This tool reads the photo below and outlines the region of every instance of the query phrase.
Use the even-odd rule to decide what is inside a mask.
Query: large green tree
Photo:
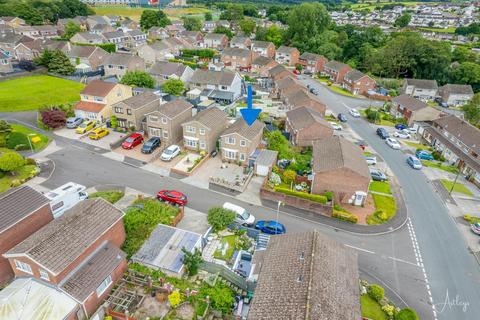
[[[202,20],[198,17],[190,16],[186,16],[182,18],[185,29],[189,31],[199,31],[202,29],[203,23],[202,25]]]
[[[178,96],[182,95],[185,90],[185,86],[182,80],[176,79],[168,79],[163,83],[162,87],[162,91],[166,93],[174,96]]]
[[[258,27],[257,30],[255,37],[256,40],[267,41],[274,43],[277,47],[283,44],[283,32],[278,26],[274,25],[271,26],[267,28],[263,27]]]
[[[216,232],[224,230],[228,225],[229,225],[234,222],[235,218],[235,212],[231,210],[225,209],[221,207],[214,207],[209,209],[207,217],[208,222],[212,227],[215,233]]]
[[[404,13],[404,14],[397,18],[394,23],[394,26],[401,28],[403,28],[407,27],[411,20],[412,16],[408,13]]]
[[[480,93],[476,93],[471,101],[467,104],[462,107],[462,109],[464,113],[465,119],[467,119],[472,125],[476,125],[476,126],[480,125]]]
[[[144,30],[148,30],[153,27],[164,27],[170,24],[170,21],[166,15],[162,10],[144,10],[141,15],[140,22],[141,28]]]
[[[25,165],[25,159],[19,154],[15,152],[4,152],[0,157],[0,170],[4,171],[5,172],[13,172],[21,167]]]
[[[63,38],[67,40],[71,40],[69,39],[74,36],[77,33],[81,31],[80,26],[75,23],[71,21],[70,21],[66,24],[65,29],[65,31],[63,35]]]
[[[149,73],[142,71],[128,71],[122,78],[120,82],[120,83],[134,87],[150,88],[154,88],[155,84],[155,81]]]
[[[480,65],[476,63],[472,62],[464,62],[452,69],[451,78],[452,82],[460,84],[471,84],[475,91],[480,90]]]
[[[239,23],[240,28],[243,32],[245,35],[249,36],[255,31],[256,25],[255,21],[253,19],[249,18],[243,18]]]
[[[214,33],[217,33],[224,34],[230,39],[232,38],[234,34],[233,33],[230,29],[230,28],[222,26],[218,26],[214,29]]]

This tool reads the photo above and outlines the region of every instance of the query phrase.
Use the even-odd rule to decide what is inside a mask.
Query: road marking
[[[416,267],[420,267],[420,265],[418,263],[416,264],[412,262],[404,260],[399,258],[391,257],[389,256],[388,258],[393,260],[396,261],[408,264]]]
[[[375,252],[361,248],[345,244],[345,246],[353,249],[369,253],[373,254],[377,254]]]

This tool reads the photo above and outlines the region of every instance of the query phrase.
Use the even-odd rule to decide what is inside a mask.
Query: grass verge
[[[9,190],[11,187],[12,181],[16,180],[20,180],[27,179],[32,176],[33,171],[36,169],[36,165],[26,165],[17,170],[17,171],[14,176],[9,173],[1,173],[0,176],[0,193]]]
[[[416,149],[418,149],[430,151],[431,149],[432,148],[428,146],[423,144],[410,141],[402,140],[401,141],[406,145],[412,147]]]
[[[433,168],[441,170],[455,174],[458,172],[458,168],[457,168],[454,166],[449,165],[445,165],[440,162],[427,160],[421,160],[421,161],[424,166]]]
[[[395,216],[397,207],[396,206],[395,198],[391,196],[377,194],[371,193],[372,197],[374,201],[376,211],[372,214],[367,217],[367,224],[371,225],[374,224],[382,224],[387,222]]]
[[[89,195],[89,198],[97,198],[99,197],[104,199],[110,203],[113,204],[117,202],[124,196],[124,192],[116,190],[111,190],[107,191],[100,191],[93,193]]]
[[[372,191],[387,194],[392,194],[389,182],[385,181],[386,182],[378,181],[373,181],[370,183],[369,190]]]
[[[459,193],[461,193],[465,195],[473,197],[473,193],[464,185],[462,183],[456,182],[454,186],[454,182],[446,179],[441,179],[440,181],[447,191],[450,191],[452,188],[453,186],[453,191]]]
[[[374,320],[388,320],[388,318],[386,314],[381,308],[380,304],[371,298],[371,297],[366,294],[362,295],[361,295],[360,299],[361,305],[362,317],[363,317]]]
[[[29,136],[30,141],[36,137],[41,138],[39,139],[41,140],[36,143],[32,143],[32,146],[36,152],[37,151],[44,149],[48,144],[50,140],[50,138],[28,127],[22,125],[16,124],[11,124],[12,130],[12,132],[19,132]]]

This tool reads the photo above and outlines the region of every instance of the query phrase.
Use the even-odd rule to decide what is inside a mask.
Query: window
[[[40,269],[39,271],[41,279],[43,279],[49,281],[49,274],[44,270]]]
[[[240,153],[240,160],[243,161],[245,160],[245,154],[244,153]]]
[[[94,101],[101,102],[103,101],[103,98],[101,97],[96,97],[95,95],[94,100]]]
[[[166,138],[168,138],[168,131],[164,131],[163,133],[163,137]]]
[[[108,65],[109,70],[110,69],[113,69],[113,65]]]
[[[153,115],[149,116],[149,120],[155,122],[159,121],[158,120],[158,117],[156,116],[151,116]]]
[[[21,271],[31,274],[33,274],[32,270],[30,265],[21,261],[17,260],[14,260],[16,268]]]
[[[126,128],[127,127],[126,120],[122,119],[118,119],[117,122],[118,126],[122,128]]]
[[[114,107],[114,112],[117,113],[122,113],[123,115],[123,108],[119,107]]]
[[[231,137],[227,137],[226,139],[225,137],[225,143],[230,144],[235,144],[235,138]]]
[[[186,132],[195,134],[196,132],[196,128],[191,126],[186,126]]]
[[[204,149],[202,150],[206,149],[206,145],[205,141],[200,141],[200,149]]]
[[[234,151],[224,150],[224,155],[226,159],[236,160],[234,159],[236,159],[236,152]]]
[[[159,137],[161,137],[161,129],[155,128],[151,128],[149,129],[150,135],[150,136]]]
[[[204,128],[200,128],[199,131],[200,135],[205,135],[205,129]]]
[[[221,89],[222,90],[227,90],[227,86],[223,86],[222,84]]]
[[[246,147],[246,140],[242,140],[244,139],[240,140],[240,146],[244,147],[245,145]]]
[[[101,296],[107,289],[112,283],[112,278],[110,274],[105,280],[103,280],[101,284],[97,287],[96,292],[97,296]]]
[[[127,115],[131,115],[132,113],[131,109],[127,109]]]
[[[65,202],[61,201],[51,206],[52,211],[55,211],[60,208],[63,207],[64,203]]]
[[[185,145],[192,148],[196,148],[197,146],[197,145],[196,141],[187,139],[185,139]]]
[[[125,69],[125,67],[123,66],[118,66],[118,69],[121,70]]]
[[[161,120],[163,124],[167,124],[167,118],[163,117],[162,118]]]
[[[88,100],[90,98],[86,95],[82,95],[84,96],[82,97],[84,100]]]

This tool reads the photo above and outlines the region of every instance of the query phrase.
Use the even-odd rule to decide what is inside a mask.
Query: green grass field
[[[428,160],[421,160],[421,161],[424,166],[433,168],[441,170],[455,174],[458,172],[458,168],[457,168],[454,166],[449,165],[445,165],[440,162],[433,160],[432,161]]]
[[[45,75],[36,75],[0,82],[0,112],[9,112],[35,110],[45,105],[51,105],[68,103],[80,100],[79,94],[84,87],[84,84],[79,83],[72,81]]]
[[[93,8],[96,14],[101,15],[116,15],[129,17],[134,20],[139,20],[141,15],[143,11],[150,8],[133,8],[126,6],[121,6],[111,5],[109,6],[98,6]],[[191,7],[187,8],[169,8],[161,9],[171,18],[179,18],[185,15],[202,15],[207,12],[211,12],[211,10],[205,8],[197,7]]]
[[[388,318],[386,314],[381,308],[380,304],[378,303],[369,296],[366,294],[363,295],[362,294],[360,300],[361,304],[361,308],[362,316],[369,319],[376,320],[388,320]]]
[[[20,132],[28,136],[29,135],[33,135],[29,137],[30,141],[35,137],[39,137],[40,141],[36,143],[32,143],[32,145],[35,151],[37,151],[41,150],[47,146],[49,142],[50,138],[40,133],[25,126],[17,124],[11,124],[13,133],[14,132]]]
[[[380,1],[380,4],[375,1],[368,1],[368,2],[352,4],[351,6],[352,10],[357,11],[359,11],[367,9],[371,11],[372,11],[378,6],[382,6],[388,4],[402,4],[407,7],[414,6],[418,4],[424,4],[424,2],[414,1],[397,1],[393,2],[385,1]],[[429,4],[437,4],[440,2],[429,2]]]
[[[424,31],[429,31],[441,33],[455,33],[456,28],[454,27],[450,27],[445,29],[433,28],[422,27],[417,29]]]
[[[0,193],[8,190],[11,188],[11,184],[13,180],[17,180],[26,179],[30,176],[33,170],[35,170],[36,166],[34,165],[25,165],[16,171],[15,175],[11,175],[10,173],[2,173],[2,175],[0,178]]]
[[[377,214],[372,214],[367,217],[367,224],[380,224],[385,223],[395,216],[397,207],[396,205],[395,198],[391,196],[371,193],[372,198],[373,198],[376,211],[384,211],[384,217],[375,215]]]
[[[423,144],[410,141],[404,140],[400,140],[403,144],[407,145],[416,149],[418,149],[427,150],[427,151],[431,149],[429,146]]]
[[[454,184],[453,192],[461,193],[468,196],[472,196],[473,198],[473,193],[464,185],[458,182]],[[440,180],[440,181],[447,191],[450,191],[452,188],[454,182],[449,180],[443,179]]]
[[[385,181],[386,182],[377,181],[373,181],[370,183],[369,190],[372,191],[387,194],[392,194],[389,182]]]

